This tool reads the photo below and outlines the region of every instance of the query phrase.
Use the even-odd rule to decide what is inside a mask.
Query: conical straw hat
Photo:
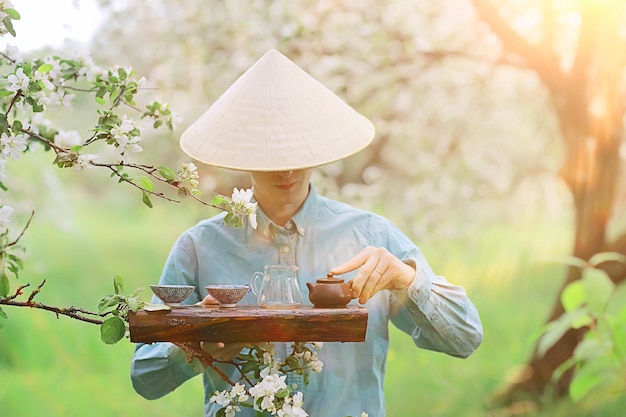
[[[183,151],[193,159],[211,165],[235,170],[254,171],[286,171],[314,167],[340,160],[358,152],[370,144],[374,137],[375,129],[370,120],[360,114],[284,55],[276,50],[272,49],[267,52],[228,88],[207,111],[182,134],[180,144]]]

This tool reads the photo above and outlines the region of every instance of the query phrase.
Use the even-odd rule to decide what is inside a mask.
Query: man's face
[[[293,171],[267,172],[250,172],[255,197],[258,201],[262,208],[275,205],[296,205],[296,208],[300,206],[307,197],[309,188],[309,181],[311,177],[313,168]]]

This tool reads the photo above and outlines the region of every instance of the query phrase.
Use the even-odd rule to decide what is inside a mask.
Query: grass
[[[490,400],[494,392],[529,355],[537,332],[551,307],[563,275],[563,268],[559,265],[536,262],[542,257],[567,253],[568,233],[555,223],[548,225],[526,225],[516,228],[494,226],[471,241],[459,242],[444,248],[422,248],[434,268],[451,281],[464,286],[481,313],[485,332],[484,343],[475,354],[464,360],[415,349],[407,336],[392,328],[386,388],[389,417],[425,416],[458,417],[502,417],[514,415],[593,417],[621,416],[626,403],[626,396],[610,401],[590,400],[577,405],[569,403],[547,404],[544,409],[526,413],[492,408]],[[15,308],[4,308],[9,317],[0,333],[0,407],[2,416],[25,417],[45,415],[50,417],[139,415],[143,416],[202,415],[203,399],[201,379],[195,378],[161,400],[147,401],[136,395],[130,384],[129,367],[133,346],[126,341],[110,346],[100,343],[98,327],[64,318],[57,319],[51,313]],[[35,219],[23,242],[28,249],[27,266],[22,279],[36,285],[45,277],[47,281],[37,300],[51,304],[66,306],[73,305],[95,310],[100,297],[111,292],[113,275],[124,276],[127,291],[156,282],[167,253],[179,233],[203,215],[197,210],[159,202],[153,209],[138,209],[138,195],[121,192],[120,201],[95,208],[76,208],[78,215],[61,230],[46,219]]]

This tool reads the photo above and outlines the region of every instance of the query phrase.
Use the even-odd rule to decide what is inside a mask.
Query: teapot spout
[[[315,286],[315,284],[311,282],[306,282],[307,288],[308,286],[309,291],[312,291]]]

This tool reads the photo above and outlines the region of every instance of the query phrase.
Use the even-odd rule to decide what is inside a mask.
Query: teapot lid
[[[331,273],[329,272],[325,278],[322,278],[316,279],[316,282],[327,283],[343,283],[344,281],[343,279],[337,278]]]

